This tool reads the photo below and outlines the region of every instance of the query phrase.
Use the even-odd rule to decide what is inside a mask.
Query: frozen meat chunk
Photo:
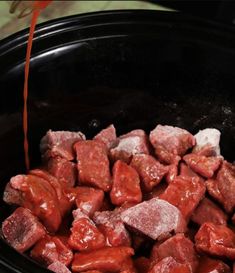
[[[105,129],[102,130],[92,139],[97,140],[103,142],[106,146],[108,150],[115,146],[117,140],[116,131],[116,130],[113,124],[112,124]]]
[[[85,136],[80,132],[60,131],[55,131],[49,130],[46,134],[41,140],[40,147],[41,153],[44,158],[47,158],[59,156],[68,160],[73,160],[75,157],[75,153],[73,147],[74,143],[81,140],[85,140]]]
[[[178,162],[182,156],[186,153],[188,149],[192,148],[195,144],[195,140],[193,136],[187,131],[178,127],[157,125],[157,126],[154,130],[150,132],[150,141],[155,149],[155,153],[159,160],[167,164],[174,164]]]
[[[133,155],[140,154],[149,154],[149,147],[148,138],[146,134],[143,130],[134,130],[122,136],[121,136],[117,139],[117,143],[115,147],[110,150],[110,156],[113,161],[120,160],[121,160],[129,164],[131,160]]]
[[[27,209],[19,207],[2,223],[2,232],[4,237],[9,244],[19,252],[24,252],[30,248],[40,239],[44,236],[46,232],[44,227],[32,213]]]
[[[196,144],[193,150],[193,153],[195,153],[206,156],[219,156],[220,154],[220,148],[219,144],[220,142],[220,136],[221,134],[219,130],[212,128],[206,128],[208,129],[201,130],[195,135],[194,136],[196,140]]]
[[[129,246],[131,245],[131,241],[129,233],[126,229],[123,222],[122,222],[120,214],[122,209],[118,208],[113,211],[108,211],[96,212],[94,215],[93,219],[99,229],[105,236],[107,245],[112,246]]]
[[[71,273],[71,271],[62,263],[58,261],[56,261],[54,262],[48,266],[48,269],[56,273]]]
[[[186,224],[184,219],[180,211],[176,207],[165,201],[157,198],[153,198],[148,201],[143,202],[128,209],[121,213],[121,218],[125,224],[146,235],[155,240],[159,238],[163,239],[169,236],[169,234],[173,231],[176,233],[180,232],[184,232],[186,229]]]

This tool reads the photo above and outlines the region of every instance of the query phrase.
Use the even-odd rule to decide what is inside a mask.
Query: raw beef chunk
[[[168,166],[168,172],[166,176],[166,181],[169,185],[177,176],[178,174],[178,163],[176,164],[172,164]]]
[[[71,234],[69,238],[68,243],[71,248],[75,250],[84,251],[89,251],[104,247],[105,245],[105,238],[103,235],[97,228],[91,219],[79,209],[78,209],[74,211],[73,210],[74,220],[72,224],[71,233]]]
[[[130,257],[129,257],[123,261],[121,268],[120,273],[137,273],[137,271],[133,262],[132,258]]]
[[[231,271],[228,265],[227,265],[223,262],[219,260],[213,259],[206,257],[201,257],[199,261],[199,266],[197,272],[198,273],[231,273]]]
[[[131,160],[133,155],[140,154],[149,154],[149,149],[148,138],[146,134],[143,130],[134,130],[126,134],[121,136],[117,139],[118,141],[116,146],[110,150],[110,156],[113,161],[120,160],[121,160],[129,164]]]
[[[123,223],[120,216],[120,209],[115,209],[114,211],[110,211],[96,212],[93,218],[94,221],[99,229],[105,236],[107,245],[112,246],[130,246],[131,242],[130,236]]]
[[[112,148],[116,143],[117,139],[115,127],[112,125],[111,125],[104,129],[93,138],[95,140],[97,140],[103,142],[106,146],[108,150]]]
[[[11,178],[10,183],[11,188],[18,191],[20,196],[19,201],[20,199],[20,204],[16,204],[29,209],[30,209],[34,215],[36,215],[43,223],[49,232],[56,232],[60,226],[61,220],[61,213],[59,207],[59,203],[57,195],[54,189],[48,181],[40,177],[34,175],[28,174],[30,175],[18,175]]]
[[[137,203],[141,202],[142,198],[142,193],[140,187],[140,183],[139,176],[135,169],[123,162],[119,160],[115,162],[113,169],[113,184],[112,189],[110,193],[110,196],[112,204],[120,206],[126,202],[130,202]]]
[[[212,223],[204,223],[200,228],[195,237],[195,239],[196,247],[199,252],[223,258],[227,257],[228,258],[234,261],[235,257],[235,235],[233,231],[227,227],[222,225],[216,225]]]
[[[54,176],[66,187],[72,187],[74,186],[77,179],[77,171],[76,164],[65,159],[57,156],[58,157],[50,158],[47,164],[47,168],[49,173],[50,173]]]
[[[54,262],[48,266],[48,269],[56,273],[71,273],[71,271],[62,263],[58,261],[56,261]]]
[[[227,223],[227,216],[214,202],[207,198],[204,198],[200,203],[194,212],[191,218],[191,220],[199,225],[201,225],[206,222],[211,222],[215,224],[224,225],[228,224]]]
[[[148,273],[150,266],[150,260],[147,258],[142,256],[134,260],[134,263],[138,273]]]
[[[75,187],[74,190],[76,194],[75,200],[77,208],[79,208],[86,214],[90,217],[92,217],[95,212],[99,210],[102,206],[104,198],[104,193],[102,190],[93,188],[91,187]]]
[[[130,165],[134,168],[135,168],[139,175],[142,183],[142,189],[145,191],[151,191],[155,186],[159,184],[168,171],[168,167],[164,166],[153,157],[150,155],[143,154],[133,155],[133,157]]]
[[[35,243],[45,235],[45,229],[35,216],[27,209],[19,207],[15,210],[12,215],[9,216],[2,224],[2,232],[4,237],[10,245],[18,251],[23,252],[27,250],[32,247]]]
[[[220,154],[220,148],[219,144],[220,140],[220,136],[221,134],[219,130],[211,128],[206,128],[208,129],[201,130],[195,135],[194,136],[196,140],[196,144],[193,150],[193,152],[201,155],[208,156],[219,156]]]
[[[54,157],[59,156],[64,158],[68,160],[72,160],[75,158],[75,154],[73,148],[73,144],[78,141],[83,140],[85,140],[85,136],[80,132],[60,131],[53,131],[49,130],[46,134],[41,140],[40,146],[41,154],[46,158]]]
[[[155,153],[161,162],[169,164],[176,163],[181,159],[179,158],[186,153],[188,149],[193,147],[195,144],[195,140],[193,136],[187,131],[178,127],[158,125],[154,130],[150,132],[150,141],[155,149]]]
[[[75,147],[77,158],[78,163],[77,164],[79,175],[78,173],[80,183],[84,185],[93,186],[101,189],[108,192],[111,188],[111,177],[109,167],[109,162],[106,148],[104,144],[98,141],[92,140],[88,140],[86,141],[80,141],[76,143],[74,147]]]
[[[79,272],[91,270],[100,270],[100,271],[105,273],[112,272],[117,272],[121,270],[123,262],[129,257],[130,257],[135,254],[134,253],[133,249],[128,247],[121,246],[119,247],[107,247],[97,250],[91,252],[87,252],[75,254],[74,259],[72,265],[72,271],[75,272]]]
[[[191,169],[195,172],[202,176],[207,178],[211,178],[214,174],[214,172],[218,169],[220,165],[222,160],[221,157],[208,157],[200,155],[194,154],[188,154],[183,157],[184,160]]]
[[[31,174],[37,176],[49,182],[52,187],[55,191],[58,199],[59,204],[59,208],[62,217],[66,215],[70,210],[71,209],[71,205],[69,199],[66,195],[64,191],[64,185],[60,183],[60,181],[55,177],[48,173],[47,171],[39,169],[34,169],[29,172],[29,174]]]
[[[48,266],[49,265],[54,262],[58,261],[67,266],[71,263],[73,257],[73,253],[72,252],[58,237],[54,236],[54,237],[47,235],[39,241],[37,243],[31,251],[31,257],[40,263],[41,263]]]
[[[155,264],[161,260],[167,257],[173,257],[178,263],[187,264],[192,270],[192,272],[195,272],[196,268],[197,268],[198,262],[197,256],[192,241],[187,238],[182,234],[176,234],[176,235],[168,239],[164,242],[160,244],[157,242],[152,249],[151,258],[152,263]]]
[[[163,239],[169,236],[169,232],[170,234],[173,230],[176,233],[181,232],[185,232],[186,228],[185,220],[180,212],[176,207],[165,201],[157,198],[153,198],[148,201],[143,202],[139,204],[128,209],[121,213],[121,218],[125,224],[131,227],[155,240],[159,238]]]
[[[206,182],[207,189],[210,195],[215,199],[222,204],[225,210],[229,213],[231,213],[235,207],[235,166],[231,164],[226,161],[224,161],[220,170],[219,170],[215,179],[211,179]]]
[[[165,191],[168,186],[168,184],[164,182],[161,182],[160,184],[153,188],[153,190],[151,192],[145,193],[143,199],[145,200],[149,200],[153,198],[158,197]]]
[[[180,171],[179,172],[180,176],[185,177],[189,177],[191,178],[196,177],[200,178],[200,181],[203,182],[205,181],[201,176],[196,173],[191,169],[184,163],[182,162],[179,167]]]
[[[178,263],[173,257],[167,257],[165,258],[153,266],[153,268],[148,272],[151,273],[190,273],[192,272],[189,266],[185,264]]]
[[[178,176],[172,181],[164,192],[164,193],[160,195],[160,198],[165,200],[167,201],[178,208],[181,212],[187,221],[188,220],[196,207],[204,196],[205,190],[206,190],[205,186],[203,182],[201,182],[199,178],[193,178]]]

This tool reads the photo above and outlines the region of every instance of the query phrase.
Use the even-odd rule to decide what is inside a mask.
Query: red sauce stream
[[[26,60],[25,67],[24,86],[23,97],[24,101],[23,110],[23,123],[24,141],[24,145],[25,163],[27,172],[30,168],[29,152],[28,137],[28,111],[27,107],[28,93],[28,85],[29,73],[30,59],[32,47],[34,33],[37,22],[38,17],[40,14],[41,10],[47,7],[52,1],[52,0],[48,1],[35,1],[34,4],[34,11],[33,11],[31,23],[30,30],[27,47]]]

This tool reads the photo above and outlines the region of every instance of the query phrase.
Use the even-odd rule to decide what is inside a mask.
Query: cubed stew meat
[[[184,129],[166,125],[157,125],[149,134],[140,128],[118,136],[115,128],[113,124],[99,132],[91,139],[87,139],[81,132],[55,131],[49,130],[42,139],[40,144],[42,163],[37,169],[30,170],[27,174],[20,174],[13,176],[6,185],[2,200],[12,207],[13,213],[2,222],[2,236],[10,246],[20,253],[27,253],[36,261],[55,273],[220,273],[234,273],[235,254],[235,165],[224,160],[220,153],[220,133],[217,129],[209,128],[200,131],[194,135]]]

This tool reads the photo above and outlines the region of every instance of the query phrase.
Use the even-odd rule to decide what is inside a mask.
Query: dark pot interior
[[[224,26],[174,13],[142,11],[118,11],[70,17],[38,26],[34,43],[29,86],[29,136],[32,167],[39,163],[39,141],[48,129],[80,130],[90,137],[103,128],[111,123],[115,124],[118,134],[137,128],[143,128],[148,132],[159,123],[173,125],[188,129],[192,133],[207,127],[217,127],[222,133],[221,147],[223,156],[233,162],[235,147],[235,72],[234,68],[235,58],[235,31]],[[1,42],[0,47],[0,123],[1,127],[0,136],[1,163],[0,176],[1,180],[0,189],[1,193],[11,176],[24,172],[22,120],[22,103],[23,73],[27,36],[28,31],[23,31]],[[41,273],[46,271],[28,259],[15,252],[1,240],[0,245],[0,260],[1,272]],[[0,201],[0,222],[9,214],[9,208]]]

